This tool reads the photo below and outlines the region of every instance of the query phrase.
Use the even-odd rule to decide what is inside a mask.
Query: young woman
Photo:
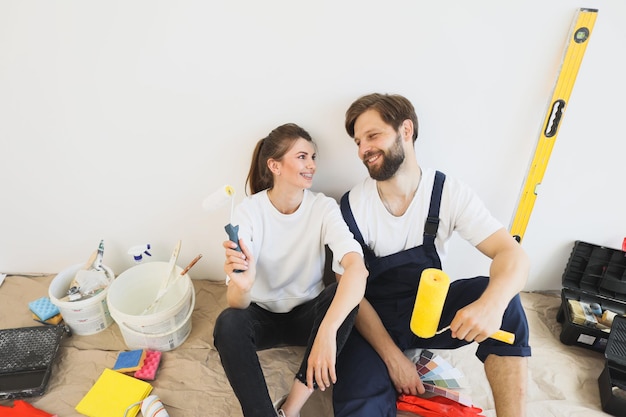
[[[368,273],[363,261],[362,250],[348,229],[335,200],[322,194],[309,191],[316,170],[314,142],[306,131],[294,124],[284,124],[256,144],[247,181],[251,194],[238,205],[233,216],[233,224],[238,224],[240,253],[232,241],[224,242],[226,259],[224,269],[228,276],[227,300],[229,307],[220,314],[215,324],[214,343],[219,352],[225,372],[246,417],[297,416],[316,386],[323,390],[336,382],[335,361],[353,325],[359,303],[363,297]],[[274,408],[270,397],[256,351],[284,345],[308,346],[289,395]],[[325,287],[323,281],[326,244],[333,253],[333,269],[340,277],[339,282]]]

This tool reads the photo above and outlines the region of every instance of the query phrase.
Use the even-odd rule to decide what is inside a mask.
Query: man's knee
[[[387,371],[385,364],[371,346],[362,337],[357,331],[353,331],[339,357],[337,364],[337,373],[338,379],[333,389],[333,400],[335,415],[341,417],[354,416],[365,417],[374,416],[379,417],[396,416],[396,410],[395,401],[396,393]]]

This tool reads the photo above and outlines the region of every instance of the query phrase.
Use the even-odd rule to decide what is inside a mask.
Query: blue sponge
[[[119,372],[129,372],[136,371],[141,369],[144,363],[146,357],[147,351],[142,349],[136,350],[119,352],[115,365],[112,369]]]
[[[43,321],[47,320],[60,313],[58,307],[53,304],[48,297],[42,297],[38,299],[28,303],[29,307],[32,312]]]

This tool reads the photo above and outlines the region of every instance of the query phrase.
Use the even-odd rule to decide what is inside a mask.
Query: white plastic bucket
[[[190,332],[191,326],[191,315],[193,311],[195,300],[195,293],[190,277],[186,274],[178,279],[162,298],[157,306],[145,314],[142,313],[156,298],[163,279],[167,277],[169,262],[150,262],[132,267],[120,274],[110,287],[107,296],[107,303],[113,319],[117,322],[127,345],[130,349],[142,348],[160,350],[170,350],[182,344]],[[180,275],[182,268],[176,266],[172,279]]]
[[[83,268],[85,264],[76,264],[58,273],[49,286],[49,297],[52,303],[58,307],[65,323],[69,326],[73,334],[80,335],[89,335],[97,333],[107,328],[113,323],[113,319],[109,311],[106,300],[108,288],[104,290],[92,297],[81,300],[73,301],[61,301],[67,294],[72,282],[79,270]],[[114,278],[114,273],[110,268],[103,266],[106,271],[108,276]]]
[[[135,331],[146,334],[160,334],[178,326],[186,320],[189,311],[193,310],[192,298],[194,291],[192,284],[188,284],[187,291],[184,296],[179,298],[175,305],[171,306],[164,310],[162,309],[164,302],[159,303],[158,309],[154,313],[142,315],[135,315],[117,314],[119,311],[112,312],[113,318],[118,324],[122,324]]]
[[[124,340],[128,348],[132,350],[137,349],[146,349],[162,351],[162,352],[172,350],[183,344],[191,332],[192,326],[192,315],[195,302],[195,292],[192,290],[191,307],[188,311],[187,315],[178,327],[169,330],[159,334],[148,334],[139,332],[132,329],[120,322],[118,324]]]

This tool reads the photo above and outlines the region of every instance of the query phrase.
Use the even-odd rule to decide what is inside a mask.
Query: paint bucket
[[[183,275],[165,294],[158,305],[144,315],[144,311],[156,298],[163,279],[168,275],[169,262],[151,262],[134,266],[120,274],[110,287],[107,296],[107,303],[113,319],[117,322],[127,346],[131,349],[150,349],[164,351],[171,350],[179,346],[185,341],[191,330],[191,317],[195,303],[195,291],[191,280],[188,274]],[[182,269],[176,265],[173,278],[180,275]]]
[[[161,333],[153,334],[143,333],[132,329],[128,327],[122,322],[117,322],[127,347],[132,350],[139,349],[146,349],[162,351],[170,351],[183,344],[191,332],[192,326],[192,321],[191,319],[195,302],[195,292],[192,291],[191,306],[187,314],[178,327],[167,330]]]
[[[84,263],[74,265],[58,273],[52,281],[49,287],[49,297],[52,303],[57,306],[65,322],[70,328],[73,334],[80,335],[89,335],[97,333],[107,328],[113,323],[113,319],[108,308],[106,299],[108,290],[110,286],[94,296],[80,300],[74,301],[62,301],[71,285],[72,281],[78,272],[84,267]],[[109,268],[103,265],[108,277],[114,278],[114,272]]]

